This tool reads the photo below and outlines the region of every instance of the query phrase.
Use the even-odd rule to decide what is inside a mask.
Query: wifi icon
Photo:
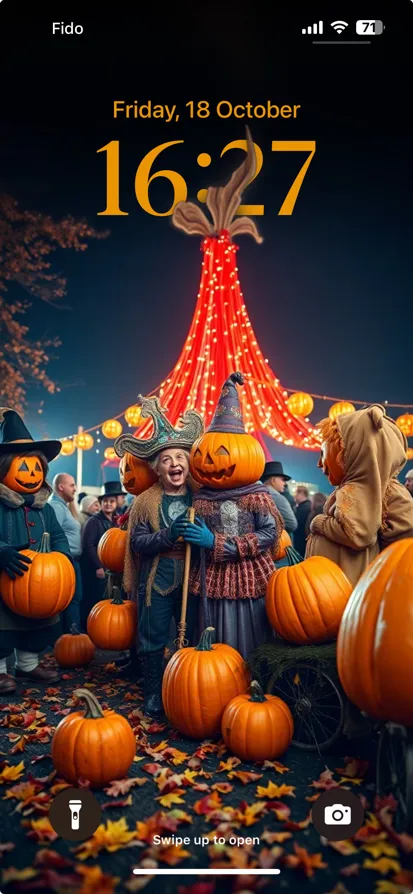
[[[340,34],[344,31],[347,26],[348,28],[348,23],[347,23],[343,21],[337,21],[333,23],[331,23],[331,27],[339,34]]]

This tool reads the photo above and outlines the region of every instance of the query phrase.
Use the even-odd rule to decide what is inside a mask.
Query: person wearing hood
[[[51,550],[63,553],[70,558],[69,543],[48,500],[53,490],[46,481],[48,463],[57,457],[61,448],[61,442],[56,440],[33,441],[19,414],[9,408],[0,408],[0,422],[2,438],[0,451],[0,570],[13,580],[27,573],[32,560],[22,554],[22,550],[39,548],[44,533],[49,533]],[[50,685],[59,679],[59,674],[52,669],[47,669],[40,664],[40,653],[55,642],[60,632],[59,615],[44,619],[27,618],[16,614],[2,602],[0,590],[0,694],[13,693],[16,689],[16,678],[23,678],[25,686],[43,682]],[[15,651],[15,677],[8,674],[6,660],[13,655]]]
[[[407,439],[381,405],[373,405],[367,408],[338,416],[335,420],[324,419],[318,425],[322,435],[321,457],[318,464],[335,489],[326,502],[323,512],[312,520],[306,548],[306,556],[323,555],[337,563],[354,586],[373,559],[388,545],[402,538],[413,537],[413,502],[405,487],[397,478],[406,463]]]
[[[80,512],[79,516],[82,527],[83,528],[87,521],[94,516],[100,511],[100,505],[98,497],[93,496],[85,494],[82,499],[80,503]]]

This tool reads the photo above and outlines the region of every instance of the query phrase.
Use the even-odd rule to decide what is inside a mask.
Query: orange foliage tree
[[[70,248],[76,251],[85,251],[89,238],[105,238],[108,232],[98,233],[83,220],[76,220],[70,215],[58,221],[43,213],[24,210],[19,207],[18,202],[8,195],[0,195],[0,390],[3,405],[11,406],[22,414],[26,405],[27,390],[31,385],[40,384],[51,394],[59,389],[46,372],[50,349],[62,343],[56,338],[36,341],[29,338],[29,327],[18,319],[29,311],[32,302],[19,297],[19,288],[31,296],[53,304],[66,294],[67,281],[61,274],[53,270],[50,256],[57,250]]]

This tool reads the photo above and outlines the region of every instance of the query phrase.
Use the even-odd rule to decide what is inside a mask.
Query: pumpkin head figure
[[[36,494],[44,485],[48,471],[48,463],[59,454],[62,442],[55,440],[34,441],[20,416],[13,410],[5,407],[0,409],[0,427],[2,439],[0,443],[0,481],[12,491],[27,495]]]
[[[215,489],[230,489],[249,485],[259,480],[264,470],[265,456],[262,447],[253,436],[245,433],[236,385],[245,383],[241,373],[237,372],[232,374],[225,383],[222,390],[220,400],[209,428],[192,446],[190,458],[191,472],[195,480],[202,485]]]
[[[317,466],[323,470],[323,474],[327,477],[332,486],[339,486],[344,476],[343,455],[343,445],[339,429],[335,420],[323,419],[317,426],[321,432],[323,439],[321,447],[321,455]]]
[[[147,461],[138,458],[129,453],[125,453],[122,457],[120,462],[119,469],[120,482],[127,492],[134,495],[139,495],[153,485],[159,479]]]
[[[42,462],[40,456],[33,453],[24,453],[13,457],[10,467],[7,473],[3,478],[3,484],[15,492],[33,494],[39,491],[44,483],[44,471]]]

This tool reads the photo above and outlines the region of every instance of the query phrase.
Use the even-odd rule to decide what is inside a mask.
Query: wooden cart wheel
[[[377,792],[380,797],[392,794],[398,803],[394,822],[395,831],[403,831],[413,835],[413,731],[407,729],[403,726],[395,724],[389,722],[381,729],[378,746],[376,769],[376,782]]]
[[[286,702],[292,712],[294,720],[294,732],[292,744],[303,750],[323,752],[329,749],[341,734],[344,722],[344,707],[343,698],[337,686],[325,672],[313,665],[302,663],[285,670],[279,675],[274,673],[268,683],[267,693],[276,695]]]

